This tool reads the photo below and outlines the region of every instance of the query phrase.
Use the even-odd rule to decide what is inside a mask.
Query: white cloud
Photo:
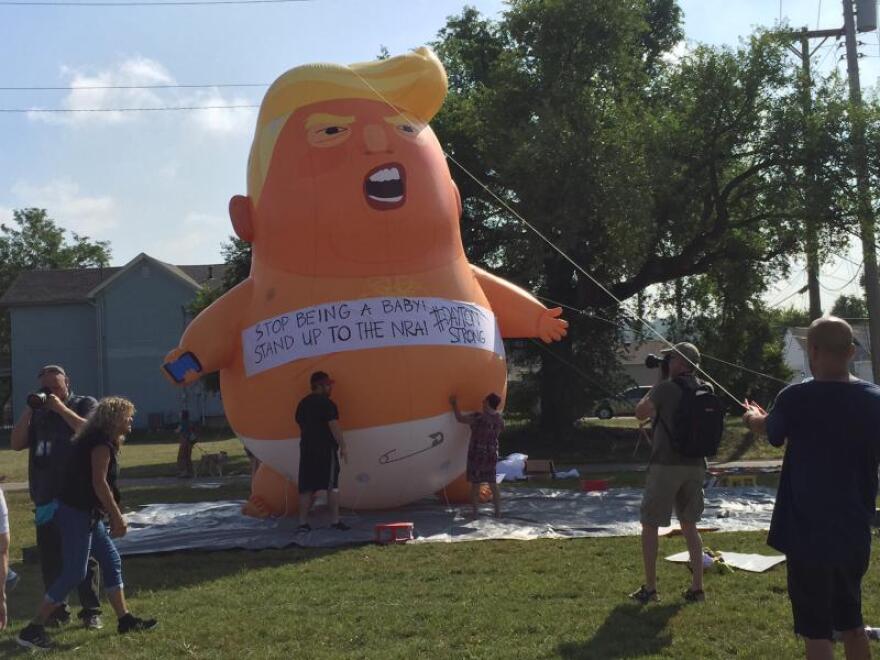
[[[253,105],[254,100],[238,96],[225,97],[216,87],[208,91],[200,92],[190,97],[186,104],[188,106],[206,107],[211,109],[190,112],[190,118],[194,125],[207,133],[223,135],[247,135],[252,129],[256,119],[257,108],[219,108],[215,106],[230,106]]]
[[[46,113],[35,107],[27,114],[30,119],[49,123],[74,124],[93,122],[118,123],[134,119],[136,113],[107,112],[108,109],[123,108],[157,107],[162,105],[162,98],[152,89],[123,89],[128,86],[174,84],[175,80],[159,62],[144,57],[133,57],[122,61],[113,67],[91,75],[71,67],[63,66],[61,70],[62,79],[73,88],[62,100],[61,107],[68,110],[99,109],[103,112]],[[123,87],[122,89],[94,89],[108,86]]]
[[[691,47],[687,40],[682,39],[674,45],[671,51],[664,53],[661,57],[662,60],[671,65],[676,64],[689,53]]]
[[[11,221],[13,217],[13,210],[14,209],[0,206],[0,223],[7,223]]]
[[[117,205],[113,198],[108,196],[90,196],[81,194],[79,185],[67,179],[53,180],[44,185],[34,185],[24,181],[17,182],[12,188],[13,195],[20,200],[22,207],[38,207],[47,209],[50,216],[63,227],[82,235],[100,238],[107,230],[117,226]]]
[[[124,59],[109,68],[91,73],[69,66],[61,66],[61,79],[73,89],[61,101],[61,109],[79,112],[40,112],[44,108],[34,107],[26,114],[31,120],[63,125],[112,124],[135,121],[147,113],[111,111],[118,108],[195,107],[211,108],[206,110],[188,111],[190,122],[199,130],[214,135],[248,135],[255,121],[256,108],[219,108],[214,106],[255,105],[255,100],[236,95],[227,97],[217,87],[206,90],[178,89],[126,89],[125,87],[157,85],[174,85],[177,81],[164,65],[153,59],[137,56]],[[99,110],[99,112],[82,112],[82,110]]]
[[[209,263],[220,260],[217,254],[218,246],[226,240],[231,231],[228,219],[220,216],[191,211],[185,215],[177,230],[167,238],[156,240],[148,253],[168,263],[179,264]]]

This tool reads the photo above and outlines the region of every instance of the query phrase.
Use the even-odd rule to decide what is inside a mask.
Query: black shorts
[[[832,639],[834,631],[845,631],[863,627],[861,607],[861,581],[867,570],[868,562],[856,562],[852,565],[832,566],[799,560],[787,559],[788,591],[792,606],[795,633],[808,639]]]
[[[305,447],[301,445],[301,449],[298,476],[298,493],[310,493],[325,490],[334,490],[338,488],[338,482],[340,467],[336,448],[328,446],[310,447]]]

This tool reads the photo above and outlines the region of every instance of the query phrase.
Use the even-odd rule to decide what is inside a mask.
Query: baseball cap
[[[310,383],[312,387],[318,384],[332,385],[335,383],[326,372],[321,371],[313,372],[310,378]]]
[[[682,342],[675,344],[673,348],[662,349],[661,353],[665,355],[666,354],[677,353],[683,356],[687,361],[693,365],[699,365],[701,360],[700,353],[696,346],[689,342]]]
[[[51,364],[42,367],[39,372],[37,377],[41,377],[47,373],[56,373],[66,377],[67,375],[63,367],[57,365]]]

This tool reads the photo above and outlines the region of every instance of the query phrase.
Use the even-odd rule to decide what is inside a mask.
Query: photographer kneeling
[[[629,596],[643,604],[658,600],[656,581],[656,565],[658,550],[658,527],[670,526],[672,510],[676,513],[688,547],[693,582],[683,596],[686,602],[698,602],[704,600],[703,584],[702,541],[696,526],[704,510],[703,493],[707,456],[714,455],[720,439],[723,420],[720,406],[711,388],[697,379],[694,372],[700,361],[700,353],[692,343],[683,342],[663,351],[663,360],[650,355],[645,365],[649,367],[661,367],[658,382],[637,405],[635,415],[640,420],[654,419],[652,446],[641,508],[642,548],[646,583]]]

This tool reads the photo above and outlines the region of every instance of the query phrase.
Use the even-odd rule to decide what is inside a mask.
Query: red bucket
[[[581,489],[583,492],[600,491],[608,490],[610,480],[606,479],[593,479],[591,480],[581,480]]]

